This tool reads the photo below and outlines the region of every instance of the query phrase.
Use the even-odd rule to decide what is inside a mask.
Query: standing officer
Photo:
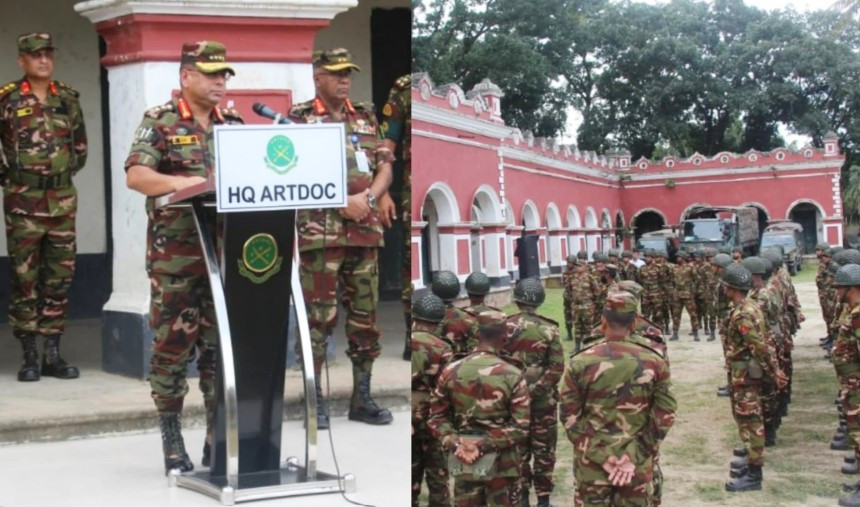
[[[575,338],[575,350],[578,351],[590,333],[594,318],[593,314],[594,308],[594,302],[599,295],[600,289],[595,279],[589,272],[587,263],[577,255],[576,270],[570,281],[570,298],[572,309]]]
[[[300,272],[304,297],[307,302],[315,371],[319,379],[326,351],[326,341],[337,321],[337,293],[340,286],[342,303],[347,312],[346,331],[349,343],[347,353],[353,365],[353,391],[348,414],[349,419],[376,425],[390,423],[393,419],[389,410],[379,408],[371,396],[371,378],[374,360],[380,355],[380,333],[375,322],[378,299],[378,250],[383,244],[382,226],[376,209],[377,199],[386,192],[391,181],[392,151],[383,145],[372,104],[351,102],[349,98],[352,70],[361,71],[344,48],[328,51],[316,51],[313,55],[313,76],[316,94],[315,99],[293,106],[289,115],[292,122],[305,124],[343,123],[345,127],[348,174],[348,200],[346,208],[302,210],[297,213],[298,242],[301,260]],[[318,400],[322,399],[319,388]]]
[[[472,316],[453,304],[460,292],[460,281],[452,271],[439,271],[434,277],[431,287],[432,293],[444,301],[446,306],[446,315],[441,325],[440,336],[450,344],[454,353],[459,354],[468,352],[476,345],[477,321]]]
[[[672,300],[672,310],[673,332],[670,340],[678,340],[678,333],[681,321],[683,308],[687,309],[693,329],[694,340],[699,342],[698,329],[698,321],[694,298],[694,292],[696,275],[694,265],[687,262],[689,255],[685,252],[679,252],[678,257],[678,263],[675,268],[673,273],[674,283],[674,292]]]
[[[832,360],[838,374],[841,386],[840,399],[846,419],[846,432],[854,451],[855,462],[860,456],[860,358],[857,343],[860,338],[860,266],[853,264],[843,266],[837,271],[834,283],[842,301],[846,303],[848,310],[846,317],[841,323],[833,349]],[[839,505],[848,506],[860,506],[860,483],[856,483],[852,489],[850,496],[840,498]]]
[[[394,154],[399,144],[401,148],[402,171],[402,184],[400,196],[400,208],[402,219],[403,249],[401,269],[402,298],[406,328],[404,360],[408,360],[410,348],[411,302],[412,287],[411,282],[411,83],[411,75],[404,75],[397,79],[390,91],[388,100],[383,109],[383,119],[380,129],[384,137],[384,145]],[[385,227],[390,227],[397,214],[395,205],[387,191],[379,198],[380,217]]]
[[[646,319],[648,319],[655,323],[662,331],[665,326],[665,317],[662,311],[662,300],[664,296],[662,281],[662,270],[655,260],[656,256],[656,252],[652,249],[647,249],[645,255],[646,265],[640,269],[640,277],[643,288],[642,305],[642,313]]]
[[[522,363],[501,353],[507,337],[505,314],[500,312],[484,312],[479,323],[479,345],[471,354],[446,366],[442,372],[432,394],[428,426],[445,451],[449,452],[449,473],[455,477],[454,498],[456,507],[510,506],[515,505],[521,463],[519,449],[527,440],[530,421],[529,391],[522,369]]]
[[[677,405],[671,392],[669,366],[659,353],[638,341],[628,341],[636,318],[637,302],[634,296],[625,292],[616,292],[608,296],[601,323],[604,340],[573,355],[563,378],[560,396],[560,418],[574,449],[574,476],[576,480],[575,505],[651,505],[653,492],[653,466],[660,444],[673,424]]]
[[[128,187],[147,196],[146,208],[148,217],[147,246],[147,269],[151,284],[150,325],[155,335],[150,375],[152,395],[160,417],[166,471],[175,468],[185,471],[192,470],[193,465],[185,449],[181,433],[180,416],[188,389],[186,378],[187,366],[197,348],[199,381],[207,413],[207,432],[203,461],[204,466],[208,465],[213,433],[217,330],[211,291],[192,213],[189,209],[154,208],[155,197],[180,190],[206,181],[213,173],[211,153],[214,126],[218,124],[242,124],[242,119],[235,110],[217,107],[226,92],[226,81],[235,73],[227,62],[225,46],[212,40],[183,44],[180,68],[181,94],[165,104],[148,110],[136,133],[125,167]]]
[[[490,280],[483,272],[473,272],[467,278],[464,284],[470,303],[470,304],[462,310],[477,322],[481,313],[488,311],[502,311],[497,308],[485,304],[485,298],[490,290]],[[473,335],[466,337],[466,352],[471,352],[477,345],[477,336]]]
[[[450,495],[446,457],[437,440],[430,435],[426,425],[429,413],[430,397],[442,368],[452,359],[452,351],[450,345],[435,334],[445,315],[445,306],[441,299],[432,294],[428,294],[415,302],[411,334],[411,355],[412,369],[411,386],[412,426],[412,506],[417,507],[422,483],[426,475],[430,506],[450,506]]]
[[[573,341],[572,331],[573,325],[573,319],[571,293],[571,287],[577,264],[577,257],[574,255],[569,255],[567,259],[566,269],[562,274],[563,300],[563,311],[565,323],[566,335],[566,340]]]
[[[36,381],[43,375],[64,379],[79,377],[78,369],[66,363],[59,355],[59,343],[63,333],[68,303],[67,292],[73,280],[76,249],[75,219],[77,208],[77,193],[71,178],[85,165],[87,154],[87,137],[78,92],[63,83],[51,80],[54,66],[54,47],[49,33],[30,33],[18,37],[18,64],[25,76],[0,88],[0,139],[2,143],[0,182],[4,187],[4,206],[10,265],[11,288],[9,318],[14,336],[20,340],[23,350],[23,362],[18,374],[18,381]],[[44,349],[40,373],[36,343],[36,335],[44,336]]]
[[[539,507],[549,507],[549,499],[553,489],[553,475],[557,437],[557,421],[558,383],[564,371],[564,353],[559,335],[558,324],[552,320],[537,314],[537,308],[545,301],[545,292],[539,280],[528,278],[520,281],[515,285],[513,297],[520,311],[507,318],[508,340],[504,348],[509,355],[523,363],[525,377],[530,393],[531,422],[528,440],[522,448],[521,496],[524,506],[528,504],[529,487],[533,484]],[[531,467],[532,457],[535,463]]]

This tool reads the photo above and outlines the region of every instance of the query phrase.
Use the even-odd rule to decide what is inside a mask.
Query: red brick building
[[[522,242],[524,251],[534,250],[542,276],[560,272],[568,253],[601,251],[621,245],[630,247],[634,236],[680,222],[693,205],[753,205],[759,209],[760,221],[791,219],[803,224],[807,248],[822,240],[841,245],[843,238],[842,204],[839,185],[840,169],[844,161],[835,135],[826,136],[824,150],[808,146],[799,150],[777,149],[769,152],[719,153],[711,158],[697,154],[685,159],[667,157],[659,161],[633,160],[624,152],[602,155],[584,151],[505,126],[501,116],[501,90],[487,79],[465,93],[457,84],[434,85],[427,74],[415,74],[413,81],[413,175],[412,276],[416,289],[426,286],[434,272],[445,268],[458,273],[462,281],[472,270],[484,270],[497,286],[504,287],[519,276],[517,244]]]

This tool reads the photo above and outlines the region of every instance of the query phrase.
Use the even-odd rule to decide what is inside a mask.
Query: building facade
[[[657,161],[633,160],[624,152],[602,155],[580,150],[506,126],[501,117],[501,90],[487,79],[465,93],[457,84],[435,85],[426,73],[413,75],[413,163],[412,282],[417,289],[427,286],[437,270],[452,270],[463,280],[471,271],[485,271],[496,287],[507,288],[514,279],[535,274],[545,277],[562,271],[566,256],[584,250],[590,254],[621,246],[629,249],[640,234],[680,223],[694,205],[756,206],[762,226],[770,220],[790,219],[803,224],[807,251],[819,240],[841,245],[844,237],[839,177],[844,160],[835,135],[826,136],[823,150],[808,146],[799,150],[777,149],[769,152],[719,153],[710,158],[697,154],[685,159],[667,157]],[[520,271],[520,260],[535,257],[536,272]]]

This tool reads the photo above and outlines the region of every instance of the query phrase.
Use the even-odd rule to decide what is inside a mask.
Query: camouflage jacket
[[[559,333],[558,323],[531,311],[511,315],[507,320],[507,330],[508,340],[504,348],[509,355],[523,363],[526,368],[524,373],[533,398],[546,397],[556,398],[558,383],[564,370],[564,352]]]
[[[431,397],[430,413],[427,426],[445,450],[452,450],[459,435],[480,435],[486,438],[485,444],[481,446],[482,453],[497,451],[495,476],[500,477],[520,477],[520,460],[518,449],[527,439],[530,423],[530,398],[527,384],[518,362],[511,358],[506,358],[493,351],[479,347],[476,351],[462,359],[455,361],[444,368]]]
[[[565,308],[569,308],[571,301],[571,286],[572,280],[576,277],[576,273],[574,269],[565,269],[562,274],[563,301]]]
[[[210,125],[206,129],[194,120],[190,107],[183,98],[177,97],[166,103],[148,110],[136,132],[134,141],[124,166],[126,171],[131,167],[137,165],[148,167],[160,173],[170,175],[211,177],[214,171],[213,132],[215,124],[240,124],[244,122],[236,110],[219,108],[212,109]],[[146,203],[148,219],[147,244],[147,272],[154,273],[204,275],[206,271],[191,209],[155,208],[155,198],[148,197]]]
[[[605,472],[587,466],[593,464],[598,468],[611,456],[621,457],[626,452],[636,466],[636,474],[651,474],[647,470],[662,441],[674,422],[677,403],[671,391],[669,366],[657,352],[637,342],[626,340],[612,340],[598,343],[573,355],[562,382],[559,417],[574,448],[576,480],[581,483],[608,484]]]
[[[827,277],[827,266],[824,262],[820,262],[818,268],[815,280],[819,293],[819,298],[823,297],[823,294],[827,287],[826,279]]]
[[[435,387],[439,375],[442,369],[452,358],[452,349],[446,342],[430,333],[414,330],[411,334],[412,364],[411,390],[412,394],[412,426],[414,432],[423,431],[429,413],[430,395]]]
[[[690,299],[695,294],[695,285],[696,275],[694,266],[686,262],[685,264],[676,266],[674,270],[674,279],[675,297],[682,299]]]
[[[475,346],[477,342],[478,322],[474,318],[463,310],[451,304],[446,304],[446,316],[440,326],[440,336],[450,344],[454,353],[457,354],[468,352],[470,342]]]
[[[771,378],[775,378],[778,369],[775,358],[770,352],[765,340],[765,329],[764,316],[754,300],[747,296],[741,303],[732,306],[728,320],[725,338],[725,353],[727,365],[730,369],[732,385],[741,386],[758,381],[749,375],[749,366],[752,360],[758,363],[766,375]]]
[[[860,390],[860,304],[851,307],[845,303],[838,322],[838,333],[835,339],[831,355],[831,360],[836,370],[839,380],[843,385],[851,383],[851,388]]]
[[[371,187],[378,164],[392,162],[393,154],[382,146],[382,138],[378,127],[373,105],[369,103],[353,103],[348,100],[344,103],[343,122],[345,127],[348,195],[360,193]],[[382,225],[377,211],[373,210],[362,220],[358,222],[341,217],[335,209],[298,210],[296,218],[300,251],[349,246],[374,247],[383,247]],[[338,123],[318,96],[313,100],[294,105],[289,114],[289,119],[296,123],[308,124],[319,123]],[[362,172],[356,157],[357,148],[365,153],[368,163],[368,172]]]
[[[588,271],[581,274],[575,272],[569,280],[570,300],[570,304],[575,308],[591,308],[600,294],[600,288],[597,281]]]
[[[657,294],[662,292],[663,290],[661,283],[663,276],[661,267],[652,261],[652,262],[640,268],[640,274],[641,284],[643,288],[643,293],[648,294]]]
[[[0,87],[0,141],[2,145],[2,165],[0,169],[0,184],[4,185],[5,213],[52,217],[72,215],[77,211],[77,193],[71,179],[85,164],[87,157],[87,136],[78,92],[63,83],[51,80],[45,103],[41,102],[32,92],[29,82],[23,78]]]
[[[498,308],[483,304],[470,306],[461,309],[474,321],[475,325],[472,332],[467,335],[464,349],[459,353],[470,353],[478,346],[477,325],[481,314],[488,311],[505,313],[504,311]]]
[[[388,100],[383,109],[383,121],[380,128],[384,138],[389,139],[397,143],[402,143],[403,149],[403,159],[406,163],[405,167],[409,168],[411,157],[411,75],[404,75],[396,80],[389,94]]]
[[[706,263],[702,263],[698,268],[698,277],[697,294],[703,299],[708,300],[716,296],[714,288],[719,282],[716,274],[710,264]]]
[[[781,345],[782,336],[779,327],[779,305],[775,298],[775,295],[765,287],[752,289],[747,297],[757,303],[764,319],[763,324],[764,331],[762,337],[769,354],[775,357]]]

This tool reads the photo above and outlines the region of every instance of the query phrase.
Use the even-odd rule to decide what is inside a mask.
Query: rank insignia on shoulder
[[[198,137],[195,135],[177,135],[173,136],[168,136],[168,143],[171,145],[194,145],[198,144]]]
[[[18,117],[22,117],[27,116],[33,114],[33,108],[31,107],[24,107],[16,110],[16,116]]]

